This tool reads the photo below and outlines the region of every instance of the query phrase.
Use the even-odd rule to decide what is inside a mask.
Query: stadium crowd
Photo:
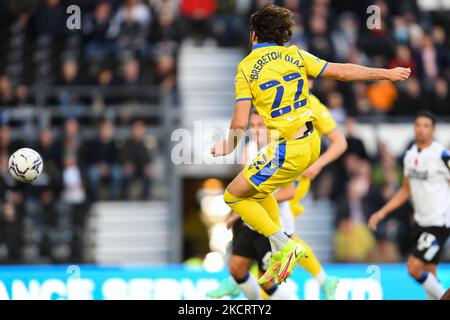
[[[34,262],[42,260],[56,262],[79,261],[84,218],[89,203],[98,199],[146,199],[151,194],[152,160],[148,146],[145,142],[145,124],[128,117],[119,120],[131,128],[129,140],[119,141],[113,135],[115,124],[108,120],[89,122],[99,132],[97,138],[80,139],[80,124],[83,120],[72,114],[50,127],[42,127],[34,146],[43,156],[45,164],[44,178],[39,185],[28,187],[16,184],[8,174],[7,163],[9,154],[20,146],[20,139],[10,139],[10,128],[21,126],[21,122],[10,118],[10,110],[45,105],[68,111],[71,107],[84,106],[101,113],[111,105],[156,104],[161,94],[172,96],[176,102],[177,76],[176,56],[181,43],[202,46],[242,46],[248,42],[247,21],[250,13],[268,1],[260,0],[121,0],[76,1],[81,9],[81,30],[64,29],[67,20],[66,7],[72,3],[62,0],[11,0],[0,2],[0,162],[1,175],[0,262]],[[340,261],[364,261],[380,259],[397,262],[406,250],[411,208],[404,207],[401,214],[385,222],[376,237],[364,227],[368,215],[393,194],[400,182],[401,163],[390,152],[388,146],[380,145],[377,157],[369,157],[361,141],[353,132],[354,119],[382,114],[387,122],[399,116],[410,116],[422,109],[429,109],[438,115],[450,117],[450,40],[447,35],[450,28],[450,12],[421,10],[417,1],[284,0],[274,2],[290,8],[296,16],[292,43],[324,59],[337,62],[351,62],[373,66],[411,67],[413,77],[399,85],[385,82],[342,84],[332,80],[317,80],[313,91],[330,109],[335,119],[346,128],[350,148],[341,160],[322,174],[316,184],[316,196],[332,198],[338,203],[336,242],[336,259]],[[126,97],[110,94],[117,88],[134,88],[144,86],[158,88],[156,97]],[[369,17],[365,9],[373,3],[381,9],[380,28],[369,29],[362,17]],[[105,90],[78,91],[73,89],[87,86]],[[135,183],[141,184],[136,194],[131,195]],[[355,244],[354,250],[342,250],[349,244]],[[42,88],[63,88],[45,93]],[[65,134],[55,137],[55,127]]]
[[[176,87],[176,54],[182,40],[199,45],[240,46],[247,42],[248,31],[245,23],[250,13],[268,1],[258,0],[203,0],[123,0],[78,1],[81,8],[81,30],[71,30],[59,27],[66,24],[67,15],[64,9],[71,3],[60,0],[19,0],[0,3],[1,49],[0,105],[21,105],[29,103],[28,86],[36,84],[54,84],[72,86],[87,84],[103,86],[120,85],[154,84],[169,92]],[[315,91],[337,114],[370,115],[376,112],[385,112],[390,115],[412,115],[424,107],[430,107],[437,115],[449,115],[450,43],[445,31],[450,28],[448,12],[428,12],[420,10],[416,1],[359,1],[355,4],[350,1],[307,0],[274,1],[291,9],[295,14],[294,34],[290,42],[326,60],[359,63],[367,65],[385,67],[403,66],[412,68],[412,78],[398,86],[387,82],[359,83],[349,86],[330,81],[321,81]],[[369,17],[365,10],[370,3],[380,7],[381,19],[377,28],[368,28],[361,16]],[[59,105],[100,103],[97,99],[88,100],[65,95],[51,102]],[[112,101],[102,101],[108,105]]]

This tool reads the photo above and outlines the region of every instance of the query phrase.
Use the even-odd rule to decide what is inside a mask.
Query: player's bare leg
[[[429,264],[425,264],[425,269],[429,272],[433,273],[436,277],[437,268],[437,264],[431,263],[427,263]]]
[[[208,297],[218,299],[227,296],[238,296],[242,292],[250,300],[262,300],[260,293],[258,284],[256,280],[249,272],[253,262],[250,258],[237,255],[233,255],[230,260],[229,271],[233,279],[226,279],[220,283],[219,288],[213,290],[208,293]]]
[[[235,280],[241,279],[245,277],[249,271],[252,265],[252,260],[246,257],[239,256],[237,255],[232,255],[229,270],[230,274],[232,275]]]
[[[436,270],[436,266],[429,266],[432,264],[427,264],[420,259],[412,255],[408,257],[407,263],[408,273],[419,283],[423,286],[426,292],[428,297],[432,299],[440,299],[444,293],[445,290],[439,282],[435,275]]]
[[[229,271],[232,276],[237,284],[239,288],[249,300],[261,300],[262,298],[260,294],[259,286],[255,278],[251,275],[249,271],[252,265],[253,261],[249,258],[236,255],[232,255]]]

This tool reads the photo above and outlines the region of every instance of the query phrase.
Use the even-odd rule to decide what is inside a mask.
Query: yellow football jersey
[[[336,123],[327,107],[321,103],[321,102],[317,97],[312,94],[310,94],[309,98],[309,102],[315,117],[313,121],[314,128],[318,131],[320,137],[322,137],[330,132],[337,127],[337,123]]]
[[[326,67],[328,63],[303,50],[299,50],[296,46],[285,47],[272,43],[260,43],[253,46],[251,53],[239,63],[235,80],[236,101],[251,100],[258,113],[262,116],[273,140],[281,137],[288,140],[305,122],[315,120],[309,101],[309,90],[307,80],[307,76],[319,77]]]

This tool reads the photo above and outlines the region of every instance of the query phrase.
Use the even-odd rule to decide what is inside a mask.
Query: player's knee
[[[230,273],[233,278],[238,282],[247,277],[248,273],[248,270],[247,270],[241,266],[236,264],[234,265],[230,265],[229,270]]]
[[[425,270],[425,269],[422,263],[420,262],[415,258],[410,258],[409,260],[408,258],[407,264],[408,272],[410,276],[417,280],[422,276]]]

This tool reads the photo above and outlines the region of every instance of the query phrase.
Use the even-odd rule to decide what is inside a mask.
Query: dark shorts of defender
[[[430,263],[435,264],[439,263],[440,258],[444,249],[445,244],[450,235],[450,228],[444,227],[435,226],[429,227],[422,227],[416,224],[413,231],[414,237],[415,246],[411,254],[426,263]]]
[[[232,250],[233,255],[241,256],[247,258],[257,261],[258,266],[261,271],[265,272],[270,260],[271,254],[271,247],[268,238],[249,228],[240,219],[234,223],[232,229],[233,233]]]

